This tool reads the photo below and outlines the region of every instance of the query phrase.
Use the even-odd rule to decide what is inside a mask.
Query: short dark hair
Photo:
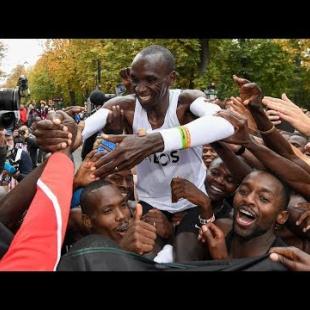
[[[107,99],[105,95],[102,91],[98,90],[95,90],[91,92],[89,99],[92,104],[97,105],[102,105],[106,100],[107,102]]]
[[[290,199],[291,191],[291,189],[287,183],[282,180],[272,173],[268,171],[256,170],[252,170],[254,171],[258,171],[262,172],[271,176],[275,179],[282,185],[281,189],[282,193],[281,198],[282,196],[281,203],[281,209],[283,210],[287,210]]]
[[[171,52],[166,48],[162,46],[156,45],[152,45],[145,48],[140,52],[138,53],[142,56],[144,56],[156,54],[160,54],[165,60],[167,64],[167,71],[169,71],[169,73],[174,70],[175,70],[175,58]]]
[[[108,185],[114,185],[111,182],[103,179],[101,181],[101,179],[88,184],[83,190],[80,199],[80,204],[82,212],[83,213],[89,215],[91,215],[93,211],[92,207],[89,203],[89,198],[92,191]]]

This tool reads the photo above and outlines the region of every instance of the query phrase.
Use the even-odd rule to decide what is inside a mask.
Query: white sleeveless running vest
[[[169,153],[155,153],[144,159],[141,163],[137,165],[137,175],[138,179],[137,186],[137,191],[139,200],[145,201],[155,208],[167,211],[173,214],[196,206],[185,199],[181,199],[176,203],[172,203],[171,198],[171,188],[170,184],[172,179],[177,176],[188,180],[194,184],[202,191],[206,194],[204,183],[206,175],[206,168],[202,160],[202,147],[196,147],[192,148],[173,151]],[[176,111],[179,97],[181,90],[179,89],[169,90],[169,106],[167,110],[164,122],[162,127],[153,130],[148,120],[147,113],[142,107],[138,100],[136,100],[133,124],[133,133],[135,133],[140,129],[145,129],[148,133],[155,132],[162,129],[172,128],[180,126]]]

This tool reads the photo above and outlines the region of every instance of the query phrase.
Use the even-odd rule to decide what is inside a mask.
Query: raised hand
[[[194,184],[187,180],[183,178],[179,177],[176,177],[172,179],[171,184],[172,202],[176,202],[180,199],[182,198],[186,199],[194,204],[199,205],[204,205],[209,202],[207,195],[197,188]]]
[[[68,148],[70,146],[71,151],[73,151],[79,142],[77,140],[78,132],[78,128],[75,122],[69,115],[62,111],[55,112],[50,112],[47,119],[39,121],[35,125],[34,135],[36,136],[36,140],[40,148],[47,152],[54,152]]]
[[[304,210],[296,222],[296,225],[299,226],[303,226],[303,232],[306,233],[309,229],[310,231],[310,202],[302,202],[304,203],[299,203],[297,204],[297,208],[299,208],[304,209]]]
[[[232,111],[224,110],[223,111],[219,111],[216,115],[224,118],[228,121],[234,126],[235,130],[234,134],[228,138],[221,140],[228,143],[236,144],[240,144],[245,146],[253,141],[250,135],[248,130],[247,119],[243,116],[238,113]]]
[[[120,243],[120,247],[125,250],[137,253],[141,255],[152,251],[155,245],[156,235],[156,230],[155,226],[147,223],[141,220],[142,214],[143,212],[141,204],[137,204],[135,212],[134,217],[130,223],[128,230],[124,236]]]
[[[233,74],[233,78],[235,82],[238,86],[239,87],[240,95],[241,100],[244,105],[248,105],[249,104],[253,106],[260,106],[261,104],[261,100],[263,97],[261,89],[260,89],[256,83],[253,83],[246,79],[241,78]]]
[[[116,106],[112,106],[111,110],[112,112],[108,114],[107,123],[105,129],[106,131],[110,131],[116,134],[122,134],[125,127],[124,118],[124,113],[123,109],[121,109],[119,105],[114,105]]]
[[[255,132],[257,131],[257,126],[255,121],[251,113],[248,109],[242,102],[241,98],[239,97],[231,97],[229,101],[228,99],[226,102],[226,109],[231,110],[234,112],[238,113],[247,119],[249,129],[250,129]]]
[[[202,226],[199,232],[198,238],[202,243],[206,243],[208,247],[209,251],[210,254],[213,259],[219,259],[219,260],[228,258],[228,254],[226,245],[225,236],[222,230],[214,224],[213,223],[209,223],[206,225],[202,225]]]
[[[159,236],[164,239],[168,239],[173,233],[173,227],[172,223],[170,223],[166,216],[159,210],[157,209],[150,209],[142,218],[142,220],[156,227],[156,231]]]
[[[84,187],[93,182],[99,179],[95,177],[94,173],[95,167],[94,168],[94,163],[92,160],[96,153],[96,150],[94,150],[87,154],[87,155],[84,160],[81,164],[74,177],[74,179],[73,183],[75,188],[82,187]]]
[[[213,211],[210,199],[206,194],[197,188],[194,184],[187,180],[179,177],[177,177],[172,179],[171,184],[172,202],[176,202],[182,198],[186,199],[199,207],[200,215],[204,218],[211,218],[213,214]]]
[[[278,112],[275,110],[268,110],[267,109],[266,114],[268,118],[275,126],[281,124],[281,122],[282,122]]]
[[[277,111],[279,117],[283,120],[288,122],[295,128],[306,136],[310,136],[310,118],[295,104],[285,95],[287,94],[282,94],[282,99],[271,97],[263,97],[262,103],[271,109]]]

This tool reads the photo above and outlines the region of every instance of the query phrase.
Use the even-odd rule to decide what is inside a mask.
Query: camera
[[[16,121],[19,117],[19,109],[20,101],[21,97],[27,97],[30,93],[28,87],[28,79],[23,75],[18,79],[17,87],[12,89],[8,88],[1,88],[0,91],[0,128],[10,129],[12,130],[14,128]]]

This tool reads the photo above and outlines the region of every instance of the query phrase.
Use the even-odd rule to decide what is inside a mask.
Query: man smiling
[[[196,206],[188,201],[182,200],[173,203],[171,199],[170,182],[174,177],[179,176],[191,181],[201,190],[205,192],[204,183],[206,173],[202,159],[202,145],[226,138],[234,133],[234,129],[230,122],[221,117],[215,116],[216,112],[221,109],[218,105],[206,102],[206,95],[199,90],[192,90],[170,89],[176,79],[175,60],[170,51],[162,46],[153,45],[144,49],[134,58],[128,73],[134,94],[113,98],[105,103],[102,108],[86,120],[82,135],[84,141],[103,128],[105,132],[120,134],[125,130],[131,136],[108,136],[107,139],[118,144],[117,148],[97,161],[95,175],[102,178],[110,174],[137,166],[138,181],[137,186],[137,193],[145,214],[154,208],[160,210],[165,217],[163,211],[173,214],[183,211],[188,215],[183,217],[180,224],[191,231],[184,231],[176,236],[180,243],[190,247],[191,241],[196,239],[195,228],[187,224],[199,218]],[[55,146],[44,142],[48,128],[42,123],[37,126],[36,135],[44,149],[51,151]],[[176,260],[180,261],[185,258],[176,250]],[[148,134],[141,136],[136,134],[142,129]]]
[[[288,217],[287,207],[289,199],[289,194],[285,185],[273,175],[267,172],[259,171],[253,171],[242,182],[236,192],[233,203],[234,209],[234,216],[232,224],[232,229],[224,231],[221,228],[221,220],[216,221],[202,226],[199,237],[202,242],[207,244],[210,256],[215,259],[240,258],[258,256],[268,253],[271,247],[278,246],[285,246],[284,242],[275,235],[275,226],[284,224]]]

